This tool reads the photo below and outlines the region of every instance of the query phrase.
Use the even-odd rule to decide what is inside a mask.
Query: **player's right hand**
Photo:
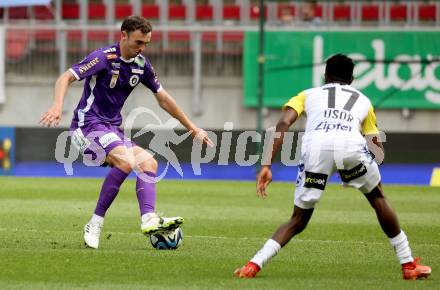
[[[61,116],[62,112],[61,108],[55,107],[57,106],[52,106],[50,109],[43,114],[39,122],[42,126],[49,127],[53,127],[58,126],[61,120]]]
[[[266,189],[269,184],[271,183],[272,179],[272,174],[271,170],[269,166],[262,166],[259,173],[257,177],[257,195],[264,199],[265,198],[267,197]]]

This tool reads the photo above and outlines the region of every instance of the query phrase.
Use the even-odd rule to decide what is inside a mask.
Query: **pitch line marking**
[[[330,240],[308,239],[302,239],[296,238],[291,241],[294,242],[310,242],[317,243],[340,244],[363,244],[380,245],[389,244],[384,242],[362,241],[336,240]],[[198,235],[185,235],[184,237],[190,238],[201,239],[212,239],[235,240],[250,240],[259,241],[264,240],[267,238],[251,237],[237,237],[239,238],[232,237],[220,236]],[[49,230],[27,229],[18,229],[16,228],[12,229],[4,228],[0,228],[0,232],[21,232],[56,233],[76,233],[74,234],[82,233],[82,231],[65,231]],[[124,235],[140,235],[140,233],[133,233],[110,231],[108,233]],[[440,247],[440,244],[424,243],[417,243],[417,245],[422,246],[427,246]]]

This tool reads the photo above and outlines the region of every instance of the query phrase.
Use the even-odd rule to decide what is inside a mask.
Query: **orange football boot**
[[[431,273],[431,267],[419,264],[420,260],[420,258],[415,258],[413,262],[406,263],[402,265],[402,267],[403,279],[408,280],[414,280],[427,278]]]
[[[239,278],[254,278],[260,270],[260,267],[256,264],[252,262],[248,262],[246,265],[240,268],[238,268],[234,271],[234,275]]]

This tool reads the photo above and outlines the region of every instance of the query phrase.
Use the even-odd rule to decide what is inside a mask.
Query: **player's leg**
[[[399,223],[397,216],[387,200],[384,195],[380,184],[370,192],[365,195],[370,204],[375,211],[379,222],[382,229],[386,235],[390,238],[397,236],[401,231]]]
[[[397,216],[384,195],[381,185],[379,183],[370,193],[364,194],[375,211],[379,222],[383,231],[388,237],[394,249],[402,267],[403,278],[406,279],[413,280],[422,278],[426,278],[430,275],[431,271],[430,267],[419,264],[419,259],[414,259],[412,256],[411,250],[409,246],[409,242],[407,237],[403,230],[401,230]]]
[[[345,184],[359,189],[365,196],[375,211],[379,222],[382,229],[389,239],[391,244],[394,248],[402,266],[404,279],[416,279],[428,276],[431,271],[429,267],[419,265],[417,260],[413,260],[407,237],[400,227],[397,216],[384,195],[380,182],[380,173],[377,165],[372,159],[370,155],[364,149],[357,152],[352,152],[346,155],[344,159],[344,163],[345,169],[339,171],[341,178]]]
[[[241,268],[237,269],[234,273],[236,276],[244,278],[253,278],[261,269],[265,265],[296,235],[303,231],[306,227],[313,213],[314,208],[307,209],[303,209],[295,205],[292,215],[288,222],[280,226],[272,236],[249,262],[248,264]]]
[[[104,222],[104,216],[116,197],[122,184],[131,171],[133,162],[128,153],[127,148],[123,145],[117,145],[107,154],[106,162],[112,167],[103,182],[95,210],[93,215],[88,223],[84,226],[84,241],[87,246],[95,249],[99,247],[99,238]]]
[[[307,209],[303,209],[295,205],[294,208],[293,213],[291,217],[288,222],[280,226],[277,230],[272,237],[272,240],[275,240],[282,248],[296,235],[302,232],[306,227],[313,214],[314,208]]]
[[[95,211],[89,222],[84,226],[84,240],[87,246],[94,248],[98,248],[99,244],[99,238],[103,225],[106,212],[115,198],[123,181],[131,171],[131,163],[133,163],[127,155],[127,150],[124,140],[124,136],[118,128],[107,124],[96,123],[94,124],[86,125],[79,128],[72,128],[72,143],[84,156],[85,160],[87,160],[95,166],[100,165],[105,167],[108,163],[112,166],[103,183]]]
[[[311,162],[307,156],[303,156],[305,164],[299,163],[298,170],[297,186],[295,192],[295,204],[292,216],[287,223],[280,226],[274,234],[248,263],[244,266],[235,270],[234,275],[241,278],[253,278],[261,269],[267,263],[296,235],[303,231],[306,227],[313,213],[315,205],[320,199],[329,177],[334,169],[332,156],[331,158],[328,151],[322,151],[315,160],[317,162]]]
[[[145,234],[151,234],[155,232],[174,229],[183,223],[184,219],[181,217],[161,217],[155,212],[156,202],[156,186],[157,162],[150,153],[136,145],[132,148],[135,160],[135,170],[137,175],[136,186],[136,191],[141,217],[141,231]]]
[[[135,157],[136,166],[135,170],[137,175],[136,186],[137,200],[138,198],[140,212],[142,216],[146,214],[155,212],[156,200],[156,182],[157,166],[158,168],[157,162],[151,154],[138,146],[133,146],[133,153]]]

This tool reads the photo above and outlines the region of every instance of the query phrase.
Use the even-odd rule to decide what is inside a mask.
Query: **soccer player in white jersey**
[[[177,104],[173,97],[163,88],[150,62],[142,53],[151,40],[152,34],[152,26],[145,18],[138,16],[129,16],[121,23],[121,36],[119,42],[96,50],[61,75],[56,82],[53,105],[45,112],[40,121],[42,125],[50,127],[58,125],[60,121],[64,98],[69,87],[74,81],[84,80],[84,88],[82,97],[75,111],[71,124],[72,142],[87,159],[96,160],[99,152],[104,152],[105,161],[102,166],[110,165],[111,168],[103,183],[95,210],[90,220],[84,227],[84,241],[87,246],[95,249],[99,247],[99,240],[106,213],[118,194],[121,185],[132,171],[136,171],[136,193],[138,200],[141,218],[141,231],[148,235],[159,231],[172,230],[184,222],[183,217],[174,217],[168,218],[159,216],[155,211],[156,205],[156,193],[155,180],[158,164],[152,155],[129,139],[120,127],[122,120],[121,110],[126,100],[135,87],[141,83],[153,93],[160,107],[179,121],[186,128],[190,131],[192,136],[202,142],[214,146],[204,130],[199,128],[191,121]]]
[[[275,129],[281,135],[275,139],[269,163],[274,157],[282,144],[284,134],[303,112],[308,116],[302,143],[302,157],[299,166],[295,193],[293,214],[288,222],[282,225],[246,265],[235,270],[234,275],[243,278],[253,278],[269,260],[273,257],[296,235],[303,231],[311,218],[315,205],[320,199],[329,177],[337,170],[344,184],[358,189],[364,194],[376,213],[380,226],[389,239],[402,266],[403,278],[411,280],[429,277],[432,268],[419,264],[419,258],[413,258],[407,237],[401,228],[397,217],[384,195],[380,182],[381,178],[378,166],[368,148],[378,155],[383,153],[383,145],[379,140],[375,114],[371,103],[367,97],[350,85],[353,80],[354,62],[348,57],[339,53],[326,60],[325,85],[304,91],[288,101],[283,108],[283,114]],[[263,198],[267,197],[266,188],[273,179],[270,165],[263,165],[257,177],[257,194]]]

